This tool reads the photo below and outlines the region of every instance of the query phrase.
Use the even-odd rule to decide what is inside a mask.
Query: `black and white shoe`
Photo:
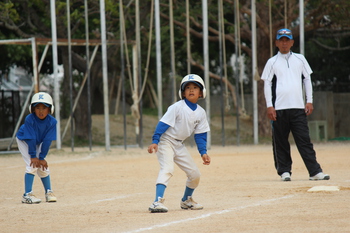
[[[41,199],[35,197],[35,195],[31,192],[29,193],[27,193],[23,195],[22,199],[22,203],[31,204],[37,204],[41,202]]]

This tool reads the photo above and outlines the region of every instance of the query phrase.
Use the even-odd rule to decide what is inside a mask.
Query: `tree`
[[[340,30],[344,27],[349,27],[348,18],[350,6],[350,2],[345,0],[336,1],[322,0],[305,0],[305,33],[313,32],[321,28],[336,29]],[[298,40],[299,34],[299,0],[274,0],[272,3],[272,26],[273,44],[275,33],[278,29],[286,27],[292,29],[295,40]],[[260,74],[266,62],[270,56],[269,4],[269,0],[256,0],[257,37],[258,59],[258,68]],[[251,0],[240,0],[239,14],[241,24],[240,29],[242,45],[241,45],[242,51],[250,57],[252,56],[251,45]],[[263,93],[263,83],[260,79],[258,82],[258,89],[259,133],[263,136],[270,135],[270,125],[266,117],[266,106]],[[224,0],[225,18],[225,25],[227,29],[225,37],[228,43],[235,44],[235,40],[233,18],[233,9],[234,1],[228,0]],[[218,29],[216,1],[208,1],[209,6],[210,32],[210,46],[219,40],[219,33]],[[193,26],[191,28],[191,35],[202,39],[202,29],[200,5],[199,3],[191,5],[191,21]],[[184,12],[184,3],[177,2],[177,13]],[[184,31],[185,27],[184,20],[176,24]],[[210,51],[211,57],[217,56],[217,53]],[[167,14],[162,14],[163,18],[168,19]],[[245,71],[249,74],[251,71]],[[328,23],[324,21],[327,19]]]
[[[8,0],[0,3],[0,39],[39,37],[51,37],[50,12],[49,4],[43,4],[41,0]],[[314,34],[320,29],[335,30],[342,31],[349,27],[348,18],[350,6],[350,2],[346,0],[331,1],[327,0],[305,0],[305,30],[307,35]],[[299,0],[272,0],[272,35],[280,28],[287,27],[292,29],[296,42],[299,36]],[[190,1],[190,23],[192,62],[192,73],[203,74],[202,17],[202,8],[201,1]],[[270,54],[269,7],[269,0],[256,0],[257,20],[258,69],[260,74]],[[177,64],[176,68],[179,75],[186,74],[186,30],[185,1],[174,1],[175,35],[175,43]],[[248,58],[248,68],[252,54],[251,47],[251,0],[239,0],[239,10],[241,42],[242,51]],[[219,49],[218,44],[219,38],[217,1],[208,0],[209,38],[209,53],[211,61],[217,61],[219,56]],[[169,10],[168,1],[162,1],[161,7],[162,53],[163,74],[170,73],[169,19],[168,14]],[[150,19],[151,0],[140,1],[141,35],[141,66],[143,75],[145,71]],[[235,52],[234,0],[224,0],[224,16],[227,59]],[[94,113],[102,113],[101,105],[102,91],[101,56],[97,56],[91,71],[91,89]],[[85,39],[84,0],[71,0],[71,20],[72,38]],[[106,18],[108,35],[112,38],[119,39],[119,0],[107,0],[106,5]],[[76,120],[77,135],[82,138],[87,138],[87,96],[85,90],[75,113]],[[114,81],[120,72],[119,46],[108,46],[109,85],[113,86],[115,91],[118,83]],[[89,0],[89,39],[99,39],[99,1]],[[265,115],[266,109],[263,94],[263,84],[260,80],[258,84],[259,116],[259,134],[265,136],[270,134],[270,126]],[[125,24],[127,39],[134,40],[135,36],[135,8],[133,1],[124,1]],[[59,38],[66,38],[67,31],[66,0],[58,0],[56,4],[57,14],[57,34]],[[65,79],[62,86],[62,102],[66,105],[69,87],[67,61],[68,52],[66,47],[59,47],[59,61],[65,65]],[[72,47],[73,59],[73,68],[82,73],[86,72],[85,47]],[[219,85],[218,78],[219,70],[217,64],[210,64],[211,85]],[[148,77],[155,77],[156,56],[153,48],[151,55]],[[8,66],[18,59],[11,55],[11,59],[1,59],[0,64],[1,68]],[[232,93],[234,80],[233,72],[229,71],[228,77],[224,80],[230,84]],[[151,106],[152,102],[151,97],[143,95],[144,106]],[[132,93],[127,86],[127,103],[132,104]],[[145,91],[151,91],[152,85],[156,85],[155,79],[151,79]],[[19,54],[17,50],[7,45],[6,49],[14,54]],[[51,63],[48,55],[48,67],[42,70],[52,71]],[[74,78],[78,84],[82,76],[77,75]],[[65,116],[69,115],[68,109],[61,112]],[[316,49],[306,51],[313,54],[317,53]],[[251,68],[245,71],[251,78]],[[168,75],[164,75],[164,83],[168,82]],[[28,54],[27,66],[32,60]],[[24,56],[30,52],[21,50]],[[319,42],[325,44],[332,43],[320,40]],[[311,40],[315,38],[307,36],[306,39]],[[74,88],[74,97],[78,91]],[[164,85],[165,92],[169,85]],[[314,56],[316,60],[321,58]]]
[[[50,4],[44,4],[39,0],[31,0],[29,1],[9,1],[0,4],[1,17],[0,18],[0,37],[6,39],[13,39],[35,37],[43,38],[41,37],[51,38],[50,8]],[[71,1],[71,22],[72,38],[85,38],[84,5],[84,1]],[[87,91],[85,87],[76,109],[75,113],[76,123],[75,121],[76,131],[76,136],[84,139],[87,138],[88,132],[87,121],[88,123],[87,104]],[[69,91],[68,54],[67,47],[58,47],[59,57],[59,62],[64,64],[65,77],[61,88],[62,93],[61,97],[62,111],[63,116],[69,116]],[[67,28],[66,1],[56,1],[57,33],[58,38],[67,38]],[[98,1],[89,1],[90,39],[99,39],[99,6]],[[73,68],[80,73],[85,73],[87,69],[85,57],[85,48],[72,46]],[[95,62],[91,70],[92,78],[91,90],[93,97],[95,93],[101,93],[100,89],[102,76],[100,71],[101,69],[101,56],[96,56]],[[27,51],[26,57],[23,52],[21,56],[29,58],[23,62],[18,59],[4,59],[2,63],[3,67],[10,67],[14,62],[19,63],[32,70],[30,55],[30,51]],[[110,4],[107,19],[109,23],[108,30],[110,30],[117,17],[114,8]],[[42,67],[43,73],[52,73],[52,55],[49,54],[45,60],[46,67]],[[81,81],[81,75],[74,76],[75,81],[78,85],[78,88],[73,88],[74,96],[77,94]],[[109,59],[109,66],[118,69],[119,64],[116,59]],[[109,52],[110,57],[115,57],[118,50],[114,47],[109,47]],[[19,50],[13,46],[6,46],[8,51]],[[101,106],[101,104],[95,102],[93,106]],[[39,48],[39,56],[42,51],[43,48]],[[7,57],[11,54],[7,52]]]

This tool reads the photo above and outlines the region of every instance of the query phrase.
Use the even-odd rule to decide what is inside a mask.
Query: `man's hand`
[[[275,111],[274,107],[268,107],[267,110],[267,115],[270,120],[275,121],[276,121],[276,109]]]
[[[311,114],[312,114],[314,107],[313,109],[313,104],[311,103],[306,103],[305,110],[305,112],[307,116]]]

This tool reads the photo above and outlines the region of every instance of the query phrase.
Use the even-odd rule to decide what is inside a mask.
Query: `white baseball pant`
[[[200,179],[201,174],[192,157],[189,153],[183,142],[172,138],[163,134],[158,145],[158,151],[157,153],[158,161],[160,165],[160,169],[157,180],[157,184],[162,184],[167,185],[174,172],[174,163],[176,163],[180,169],[186,173],[188,180],[187,178],[186,186],[192,189],[194,189],[198,186]]]
[[[16,137],[16,139],[19,150],[21,153],[26,165],[26,173],[28,173],[34,175],[35,175],[36,172],[40,178],[42,178],[47,177],[50,173],[49,168],[48,168],[45,170],[44,171],[41,167],[39,168],[34,168],[31,166],[30,165],[31,161],[31,157],[29,153],[28,152],[28,146],[26,142],[22,140],[21,140]],[[36,146],[36,157],[39,158],[39,155],[41,151],[41,144]]]

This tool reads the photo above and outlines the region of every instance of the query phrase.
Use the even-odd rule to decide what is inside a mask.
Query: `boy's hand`
[[[43,170],[47,170],[48,166],[48,164],[46,160],[39,160],[39,165],[40,163],[39,167],[42,167]]]
[[[202,156],[203,164],[206,165],[210,165],[211,159],[209,156],[210,155],[204,154]]]
[[[31,158],[31,161],[30,166],[34,168],[36,168],[40,167],[39,159],[37,158]]]
[[[158,151],[158,145],[154,143],[152,144],[148,147],[148,151],[149,153],[153,153],[153,151],[156,152]]]

